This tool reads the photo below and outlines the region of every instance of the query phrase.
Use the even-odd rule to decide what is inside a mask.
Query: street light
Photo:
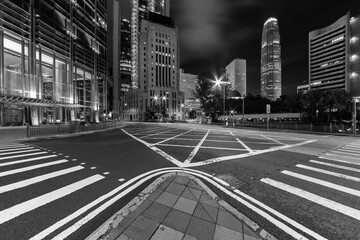
[[[223,91],[223,113],[225,117],[225,89],[226,85],[231,85],[231,83],[229,82],[225,82],[221,80],[224,78],[220,77],[220,78],[215,77],[215,86],[218,87],[222,87]]]
[[[155,95],[154,98],[155,101],[157,102],[159,99],[158,106],[159,104],[158,121],[159,123],[160,121],[161,108],[161,104],[160,100],[164,100],[165,101],[167,100],[166,96],[161,96],[163,97]]]

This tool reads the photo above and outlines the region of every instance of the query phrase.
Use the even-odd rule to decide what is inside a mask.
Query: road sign
[[[270,104],[267,104],[266,107],[266,113],[269,114],[270,112]]]

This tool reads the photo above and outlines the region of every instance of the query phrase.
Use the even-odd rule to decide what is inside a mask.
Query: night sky
[[[247,59],[247,82],[248,92],[255,95],[260,94],[260,61],[262,28],[265,21],[270,17],[277,18],[279,24],[282,66],[282,94],[290,96],[296,94],[296,87],[308,82],[308,32],[330,25],[350,10],[352,16],[360,15],[360,0],[255,0],[171,0],[171,15],[179,29],[180,41],[180,65],[187,73],[198,74],[208,71],[215,71],[225,67],[235,58]],[[124,16],[129,16],[129,0],[120,0]]]

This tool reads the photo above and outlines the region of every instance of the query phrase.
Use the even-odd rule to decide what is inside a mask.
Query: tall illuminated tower
[[[261,96],[273,100],[275,100],[281,96],[281,54],[280,39],[279,28],[278,24],[277,19],[273,18],[269,18],[264,24],[262,35],[261,50]]]

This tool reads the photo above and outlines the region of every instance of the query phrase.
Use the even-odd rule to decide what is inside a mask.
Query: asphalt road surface
[[[360,144],[358,139],[351,137],[260,131],[229,128],[218,126],[175,124],[154,124],[132,123],[124,128],[73,137],[41,139],[22,143],[4,144],[0,145],[0,239],[84,239],[128,202],[149,183],[169,168],[182,170],[197,176],[209,185],[216,193],[230,203],[248,217],[279,239],[303,238],[314,239],[360,239]]]

